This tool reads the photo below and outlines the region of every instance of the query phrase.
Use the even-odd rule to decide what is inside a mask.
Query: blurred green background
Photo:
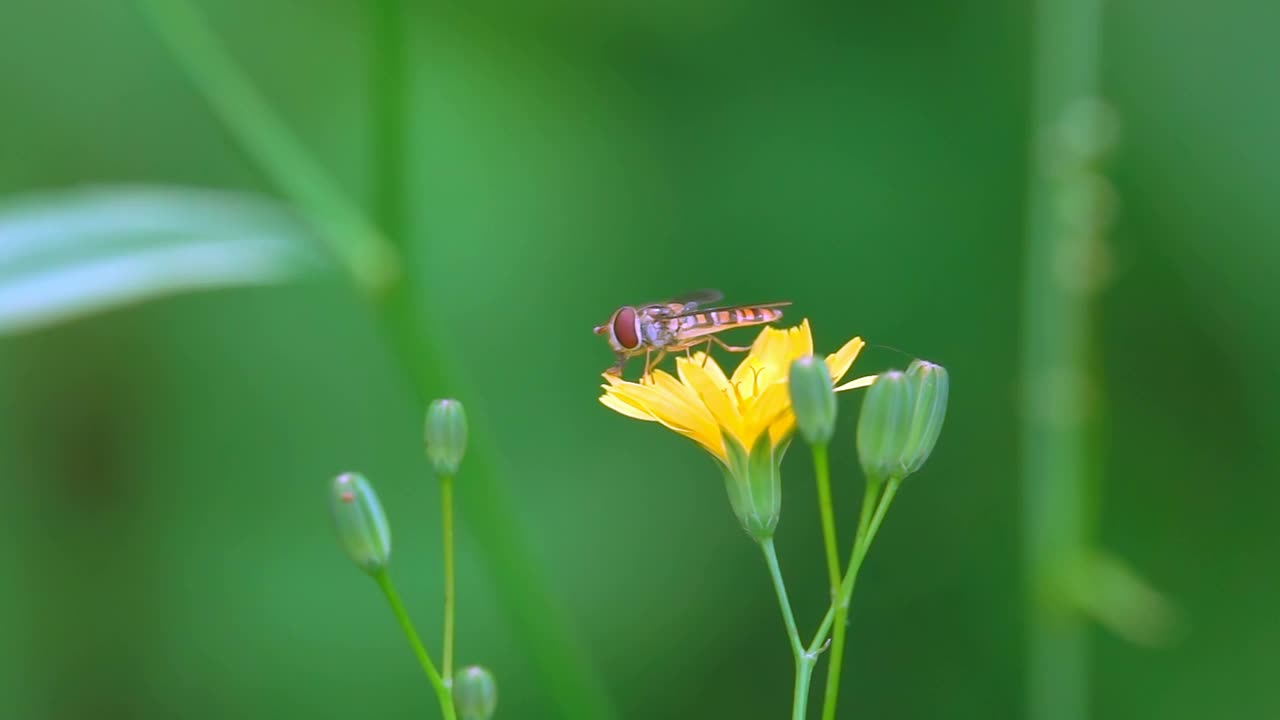
[[[948,366],[953,383],[949,422],[930,464],[905,486],[863,572],[852,618],[841,718],[1025,718],[1026,608],[1020,546],[1019,371],[1032,95],[1033,15],[1024,2],[809,3],[557,2],[409,3],[407,196],[406,265],[423,328],[442,346],[424,357],[429,396],[457,395],[487,438],[481,451],[501,498],[460,483],[459,660],[492,667],[501,687],[500,719],[561,717],[534,664],[533,639],[513,619],[522,603],[477,535],[496,506],[514,506],[520,542],[588,662],[584,683],[604,688],[619,717],[786,717],[792,664],[761,558],[730,514],[718,470],[691,444],[598,405],[598,374],[612,358],[590,329],[618,306],[713,285],[734,301],[794,300],[792,319],[809,318],[824,352],[859,334],[875,346],[854,367],[862,375],[925,357]],[[332,540],[323,492],[334,473],[360,469],[377,485],[395,530],[394,575],[431,648],[439,638],[438,500],[420,445],[421,395],[373,306],[334,262],[285,283],[187,293],[6,333],[0,340],[0,461],[6,497],[0,531],[0,715],[16,718],[435,718],[435,701],[375,588],[346,561]],[[1102,384],[1097,536],[1179,608],[1181,628],[1167,648],[1143,649],[1092,629],[1089,704],[1095,718],[1280,716],[1280,578],[1275,567],[1280,382],[1269,359],[1280,338],[1280,156],[1275,5],[1237,0],[1210,5],[1134,0],[1108,4],[1103,27],[1102,88],[1121,116],[1124,134],[1110,165],[1119,199],[1108,276],[1095,313]],[[8,0],[0,5],[0,195],[120,182],[280,193],[215,115],[134,2]],[[372,206],[371,9],[342,0],[202,0],[198,7],[273,107],[347,194]],[[807,635],[826,607],[825,579],[809,461],[793,450],[778,543],[800,622]],[[852,440],[857,399],[843,399],[835,492],[847,538],[861,493]]]

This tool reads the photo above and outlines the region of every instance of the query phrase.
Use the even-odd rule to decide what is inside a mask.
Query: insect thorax
[[[642,316],[640,321],[642,338],[644,343],[653,347],[661,348],[675,343],[679,322],[677,319],[654,318]]]

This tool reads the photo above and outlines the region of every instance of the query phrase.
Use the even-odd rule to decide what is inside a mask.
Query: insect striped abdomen
[[[770,323],[782,317],[782,311],[776,308],[762,307],[739,307],[695,313],[678,318],[678,333],[683,342],[729,329]]]

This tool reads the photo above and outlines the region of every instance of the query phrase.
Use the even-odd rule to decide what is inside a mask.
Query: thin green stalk
[[[282,122],[236,64],[207,23],[188,0],[136,0],[140,8],[216,114],[261,170],[312,220],[336,257],[351,271],[358,284],[367,290],[381,290],[394,280],[397,270],[395,254],[387,240],[321,167]]]
[[[855,553],[865,537],[880,496],[880,491],[883,487],[883,483],[868,481],[865,487],[858,525],[853,544]],[[827,640],[827,635],[833,624],[839,597],[843,597],[843,589],[838,597],[834,600],[823,619],[810,645],[810,651],[813,652]],[[844,583],[842,579],[842,589]]]
[[[441,492],[443,548],[444,592],[443,650],[442,655],[443,678],[447,687],[452,687],[453,669],[456,595],[455,589],[454,540],[453,503],[453,477],[448,477],[440,478]]]
[[[408,64],[406,34],[407,19],[404,0],[375,0],[369,4],[371,15],[371,85],[373,89],[373,204],[375,217],[390,238],[404,241],[407,237],[408,219],[405,215],[405,192],[408,149],[407,117],[408,107]]]
[[[841,590],[834,609],[831,650],[824,696],[823,713],[824,720],[835,718],[841,674],[849,609],[861,565],[895,496],[901,480],[893,478],[888,483],[877,504],[875,498],[881,483],[868,480],[859,522],[859,530],[855,538],[849,567],[843,580]],[[869,515],[868,510],[875,503],[874,514]]]
[[[1098,95],[1103,0],[1037,0],[1036,12],[1031,169],[1022,337],[1024,545],[1029,613],[1027,717],[1033,720],[1086,720],[1090,696],[1086,622],[1064,594],[1065,575],[1088,550],[1094,511],[1090,506],[1089,426],[1083,399],[1090,390],[1087,359],[1094,340],[1089,315],[1094,284],[1088,269],[1101,241],[1101,221],[1078,202],[1095,184],[1080,175],[1092,158],[1081,156],[1081,134],[1068,140],[1062,135],[1071,114]]]
[[[423,670],[436,692],[443,716],[447,720],[456,720],[456,714],[451,693],[444,683],[428,654],[387,573],[384,569],[373,576],[378,585],[382,590],[389,604],[413,650]]]
[[[806,649],[807,653],[816,657],[821,652],[825,649],[825,645],[829,638],[829,634],[833,625],[838,601],[833,601],[824,616],[810,643]]]
[[[561,604],[541,572],[539,560],[532,555],[519,511],[512,504],[510,491],[495,468],[482,406],[468,405],[467,481],[456,489],[460,507],[477,509],[466,517],[470,531],[467,536],[489,563],[497,597],[506,617],[510,617],[518,645],[530,655],[534,681],[556,705],[556,716],[570,720],[607,720],[618,716],[603,679],[576,636]],[[431,400],[433,388],[457,385],[443,382],[446,373],[432,359],[437,358],[420,329],[428,324],[427,315],[417,308],[403,282],[394,289],[383,308],[384,331],[395,352],[414,381],[422,406]]]
[[[427,299],[419,289],[406,286],[407,276],[398,273],[395,250],[360,208],[343,193],[275,115],[188,0],[136,0],[142,10],[229,131],[278,188],[319,229],[365,290],[388,290],[381,295],[382,322],[391,346],[413,381],[423,404],[447,385],[436,348],[448,347],[447,339],[427,335],[433,326],[419,307]],[[598,671],[574,638],[569,624],[530,552],[508,492],[492,467],[481,412],[471,414],[467,483],[462,492],[475,498],[476,515],[471,521],[479,551],[491,565],[498,594],[522,648],[529,653],[538,683],[555,703],[559,717],[584,720],[607,720],[617,715]]]
[[[812,451],[824,544],[832,603],[838,596],[841,583],[840,560],[837,545],[837,535],[835,525],[830,483],[828,448],[826,443],[812,445]]]
[[[807,653],[801,641],[778,562],[775,547],[771,537],[760,542],[775,590],[793,654],[795,666],[795,677],[792,716],[793,720],[803,720],[806,716],[810,682],[815,662],[815,655]]]

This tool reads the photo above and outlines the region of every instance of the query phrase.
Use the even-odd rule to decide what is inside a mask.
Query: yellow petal
[[[789,352],[786,365],[789,369],[790,361],[813,354],[813,340],[810,326],[807,317],[797,326],[788,330]]]
[[[702,366],[685,358],[677,357],[677,369],[682,382],[696,392],[704,405],[712,415],[719,426],[735,436],[740,433],[741,419],[736,406],[725,391],[711,378]]]
[[[719,388],[732,398],[732,387],[727,376],[715,360],[705,352],[699,351],[692,354],[692,362],[703,367],[708,376],[716,385]]]
[[[756,393],[762,392],[765,388],[787,377],[792,362],[796,359],[813,354],[812,334],[807,318],[797,326],[778,332],[777,339],[769,348],[769,353],[761,358],[761,368],[756,378],[758,386]]]
[[[701,436],[689,436],[696,442],[722,462],[727,465],[727,455],[723,445],[723,439],[718,435],[714,438],[705,438]]]
[[[731,379],[731,384],[737,387],[739,392],[744,395],[754,394],[753,382],[768,364],[785,354],[786,331],[766,326],[757,337],[747,355],[735,370]]]
[[[770,426],[774,423],[784,414],[790,414],[790,403],[789,388],[786,383],[775,383],[767,388],[751,405],[745,414],[743,421],[743,430],[744,442],[753,442],[761,434],[769,430]]]
[[[840,392],[851,389],[867,387],[873,384],[878,376],[873,375],[861,377],[834,388],[834,392]]]
[[[686,405],[692,410],[701,412],[702,404],[696,393],[690,388],[665,371],[659,370],[654,370],[649,377],[650,387],[670,395],[676,400]]]
[[[622,399],[610,393],[607,392],[598,398],[601,403],[607,407],[625,416],[646,421],[656,421],[656,419],[644,408]]]
[[[855,337],[849,341],[835,353],[827,356],[826,363],[834,382],[838,382],[847,372],[865,345],[861,337]]]
[[[686,431],[676,430],[677,433],[693,441],[722,461],[727,462],[727,456],[723,444],[722,438],[718,432],[711,434],[700,432]]]
[[[775,448],[779,445],[791,435],[794,429],[795,421],[794,413],[788,412],[778,418],[769,428],[770,442]]]
[[[709,412],[703,407],[692,407],[681,397],[665,391],[658,387],[629,383],[610,388],[606,391],[617,397],[622,401],[647,411],[654,419],[673,430],[703,434],[709,434],[715,431],[715,423]]]

